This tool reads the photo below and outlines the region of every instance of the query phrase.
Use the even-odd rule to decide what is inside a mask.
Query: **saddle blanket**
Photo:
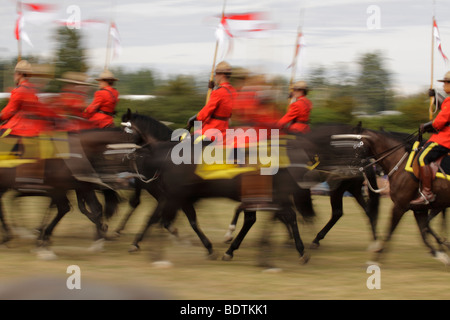
[[[436,161],[431,163],[432,172],[435,177],[436,178],[450,180],[450,154],[442,157]],[[405,167],[406,171],[411,173],[415,178],[419,180],[419,165],[418,161],[417,156],[419,149],[419,141],[416,141],[409,156],[408,160]]]

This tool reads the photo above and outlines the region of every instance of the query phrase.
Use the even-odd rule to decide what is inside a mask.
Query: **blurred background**
[[[443,53],[450,45],[450,6],[443,1],[379,1],[376,6],[367,1],[329,1],[318,4],[311,1],[200,1],[96,1],[49,1],[41,2],[3,0],[1,12],[0,83],[0,108],[6,105],[9,91],[13,87],[12,70],[18,58],[28,59],[36,65],[50,66],[51,76],[40,82],[42,93],[58,93],[63,84],[55,80],[67,71],[85,72],[93,79],[106,67],[120,79],[116,86],[122,96],[117,109],[119,115],[128,108],[172,123],[172,127],[180,127],[204,105],[210,73],[214,61],[227,60],[234,68],[233,84],[237,85],[243,73],[250,77],[261,76],[260,87],[266,100],[281,114],[285,113],[288,103],[289,84],[294,80],[305,79],[311,88],[310,97],[314,106],[311,118],[312,126],[330,122],[353,123],[362,120],[365,126],[410,131],[428,119],[429,99],[426,92],[430,85],[443,92],[436,80],[441,78],[446,70],[446,65],[436,47],[432,54],[432,26],[432,16],[438,22]],[[19,25],[20,41],[16,36]],[[227,19],[221,21],[222,12]]]

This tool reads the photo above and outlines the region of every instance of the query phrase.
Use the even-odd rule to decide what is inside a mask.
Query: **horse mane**
[[[128,116],[130,121],[131,119],[135,124],[139,126],[140,130],[152,136],[157,140],[162,141],[170,141],[173,131],[173,130],[164,124],[157,120],[149,116],[137,113],[132,113],[124,116]]]

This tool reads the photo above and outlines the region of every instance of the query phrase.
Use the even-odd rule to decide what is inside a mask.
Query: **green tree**
[[[121,80],[116,83],[116,87],[121,95],[134,95],[150,95],[154,94],[155,90],[158,85],[158,80],[153,71],[149,69],[141,69],[137,71],[131,72],[127,72],[120,68],[114,68],[112,71],[116,77]]]
[[[62,74],[69,71],[78,72],[88,72],[88,67],[87,60],[83,46],[81,33],[76,29],[70,29],[66,27],[61,27],[56,30],[56,42],[58,46],[57,49],[54,63],[55,67],[55,77],[60,78]],[[62,84],[57,81],[52,81],[48,90],[51,92],[57,92],[61,88]]]
[[[376,52],[374,53],[368,53],[363,55],[358,61],[360,68],[360,73],[356,83],[357,89],[357,95],[362,104],[366,106],[367,111],[372,112],[378,112],[391,109],[393,105],[393,95],[391,89],[391,74],[385,69],[383,61],[384,59],[380,52]]]

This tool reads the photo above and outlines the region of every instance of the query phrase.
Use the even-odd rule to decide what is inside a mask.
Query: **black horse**
[[[177,141],[161,141],[154,135],[163,125],[153,118],[128,112],[123,118],[126,128],[136,136],[136,142],[144,144],[142,148],[136,150],[136,165],[140,173],[147,177],[151,177],[158,173],[158,183],[162,191],[161,196],[158,200],[158,204],[143,231],[137,235],[133,245],[138,246],[148,228],[155,223],[162,220],[167,224],[173,221],[179,208],[192,205],[199,199],[209,197],[226,197],[241,202],[241,189],[243,180],[247,178],[247,174],[239,173],[229,178],[203,179],[196,174],[197,167],[193,161],[189,164],[182,164],[176,165],[171,159],[171,153],[174,147],[182,143],[188,146],[194,143],[192,139],[186,139],[181,142]],[[296,247],[302,261],[308,260],[298,230],[295,212],[292,208],[292,201],[290,197],[299,187],[291,175],[287,170],[280,168],[277,174],[272,176],[273,198],[271,202],[271,208],[279,218],[287,223],[293,235]],[[245,211],[245,220],[242,228],[238,235],[224,255],[224,259],[232,259],[234,250],[238,249],[245,236],[256,220],[256,214],[257,208],[249,206]],[[211,243],[203,234],[199,235],[210,256],[213,252]],[[196,217],[194,222],[190,220],[191,224],[197,226]]]
[[[116,211],[119,200],[117,193],[110,189],[104,190],[105,198],[105,210],[103,213],[103,207],[97,198],[95,191],[103,188],[97,184],[78,180],[74,177],[64,157],[56,157],[27,159],[23,157],[20,159],[13,159],[12,162],[17,161],[17,166],[12,165],[6,166],[7,160],[1,163],[0,172],[0,201],[2,201],[1,197],[9,190],[16,190],[21,197],[28,196],[45,196],[51,198],[51,205],[56,207],[57,213],[50,223],[40,226],[40,232],[37,243],[40,248],[47,248],[50,242],[51,236],[57,224],[71,209],[67,194],[70,190],[75,190],[79,209],[84,214],[96,225],[96,234],[95,241],[106,238],[107,224],[104,222],[111,217]],[[0,206],[0,219],[4,232],[2,243],[8,243],[13,237],[13,233],[5,218],[3,210],[3,206]],[[41,181],[38,183],[30,183],[30,177],[35,177],[38,175]],[[50,136],[47,142],[53,143]],[[70,160],[77,162],[77,157]],[[37,137],[35,142],[39,142]]]
[[[367,189],[367,198],[363,192],[365,179],[362,173],[358,171],[355,160],[359,160],[354,155],[354,143],[338,143],[332,136],[349,133],[353,127],[347,125],[335,124],[327,124],[314,127],[310,133],[302,135],[302,140],[305,139],[311,142],[308,149],[311,157],[318,156],[318,165],[313,169],[311,173],[315,173],[311,186],[318,182],[327,182],[330,188],[329,192],[330,202],[332,210],[330,219],[322,229],[317,234],[310,247],[314,250],[320,246],[320,241],[324,239],[327,234],[343,215],[343,198],[345,193],[349,192],[364,211],[367,216],[373,241],[377,240],[377,225],[380,194],[377,189],[377,174],[374,168],[367,168],[364,170],[365,176],[372,187]],[[301,213],[305,210],[313,210],[310,190],[305,188],[302,192],[297,192],[293,198],[297,208]],[[238,206],[225,236],[225,242],[231,241],[239,216],[243,209]],[[291,145],[296,143],[291,141]],[[305,142],[300,142],[300,146]]]

